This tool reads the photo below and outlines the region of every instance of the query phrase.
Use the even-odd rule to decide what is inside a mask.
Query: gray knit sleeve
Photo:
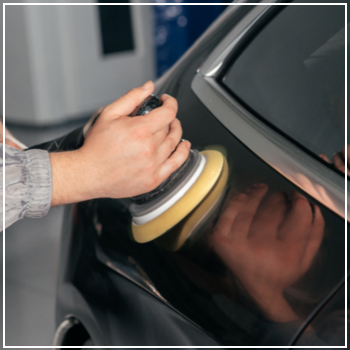
[[[47,151],[33,149],[35,150],[22,151],[5,145],[5,162],[1,162],[1,177],[0,181],[1,195],[1,205],[0,209],[1,215],[1,224],[3,219],[3,164],[5,163],[5,227],[9,226],[18,220],[24,217],[38,218],[46,215],[50,208],[52,196],[52,179],[50,157]],[[1,159],[3,160],[3,144],[0,144]]]

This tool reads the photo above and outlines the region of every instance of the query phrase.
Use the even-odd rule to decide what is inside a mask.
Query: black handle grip
[[[156,96],[152,94],[153,95],[148,96],[141,104],[136,107],[134,111],[130,114],[131,117],[144,115],[148,113],[154,109],[160,107],[162,104],[159,98]]]

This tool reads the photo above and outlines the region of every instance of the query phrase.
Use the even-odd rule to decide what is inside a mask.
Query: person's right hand
[[[188,156],[191,144],[187,141],[179,143],[182,135],[182,129],[179,121],[176,117],[177,109],[177,100],[165,94],[161,98],[163,105],[144,116],[132,117],[127,117],[141,102],[153,92],[154,86],[152,82],[148,82],[143,86],[132,90],[111,104],[104,108],[99,117],[86,136],[84,144],[80,149],[75,151],[50,154],[53,173],[53,194],[52,205],[56,205],[103,197],[116,198],[132,197],[153,190],[173,172],[182,165]]]

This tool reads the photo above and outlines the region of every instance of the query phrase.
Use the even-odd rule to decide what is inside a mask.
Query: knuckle
[[[145,186],[148,192],[153,190],[154,189],[159,185],[159,181],[157,176],[155,175],[151,176],[150,176],[147,181],[146,180]]]
[[[155,151],[155,147],[151,144],[147,145],[145,145],[143,149],[143,155],[147,158],[151,158],[153,155]],[[150,166],[152,166],[151,163]]]
[[[176,116],[176,112],[174,108],[171,106],[167,105],[165,106],[164,107],[164,111],[167,115],[168,116],[172,118],[175,118]]]
[[[138,129],[137,127],[135,131],[134,129],[133,136],[139,139],[145,139],[147,137],[148,131],[147,133],[147,128],[143,127],[138,127]]]
[[[148,175],[144,177],[149,180],[149,179],[153,174],[153,163],[149,162],[147,162],[146,165],[145,165],[143,170],[144,174],[146,174]]]
[[[113,109],[111,105],[107,105],[109,106],[104,107],[103,111],[101,113],[98,118],[99,119],[103,119],[108,118],[108,117],[113,111]]]
[[[126,95],[129,98],[135,102],[137,103],[141,102],[139,100],[139,96],[140,94],[138,89],[136,88],[132,88],[134,89],[129,90]]]
[[[168,145],[169,151],[173,152],[171,151],[175,150],[177,144],[175,140],[174,139],[170,139],[168,143]]]

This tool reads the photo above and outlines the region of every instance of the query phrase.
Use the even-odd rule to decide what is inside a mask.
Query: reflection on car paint
[[[345,271],[345,247],[344,220],[336,213],[328,209],[314,191],[301,191],[286,174],[281,175],[273,166],[274,162],[252,149],[247,141],[240,138],[242,131],[232,111],[222,99],[215,112],[205,105],[213,95],[201,101],[193,91],[191,85],[198,68],[237,21],[250,10],[244,5],[239,12],[234,12],[223,21],[221,29],[215,30],[158,84],[156,94],[168,93],[178,99],[179,105],[178,117],[181,121],[185,139],[190,139],[194,149],[203,150],[212,145],[220,145],[229,167],[227,186],[214,211],[206,217],[206,223],[177,250],[171,251],[158,240],[142,244],[134,241],[131,232],[131,217],[126,200],[99,199],[76,205],[76,218],[63,249],[68,256],[64,262],[58,290],[58,324],[71,312],[77,313],[93,330],[92,323],[104,334],[100,343],[117,344],[166,345],[173,334],[185,335],[190,323],[179,330],[179,325],[188,320],[202,331],[199,336],[177,337],[175,344],[206,345],[209,337],[217,345],[240,346],[278,346],[291,345],[301,335],[297,345],[329,346],[345,344],[344,297],[340,292],[335,303],[329,303],[325,314],[320,311],[343,283]],[[294,158],[295,165],[307,159],[297,147],[291,148],[270,138],[276,148],[284,147]],[[67,296],[67,284],[77,289],[86,300],[85,304]],[[227,120],[231,117],[231,125],[222,119],[219,112],[225,112]],[[168,308],[177,311],[177,319],[167,313]],[[155,314],[151,302],[154,298],[159,306]],[[298,166],[287,170],[296,177]],[[307,176],[307,180],[325,187],[322,183]],[[318,314],[320,318],[309,326],[311,319]],[[287,158],[282,155],[279,161],[284,165]],[[215,96],[221,96],[221,90],[215,90]],[[327,167],[316,160],[320,168]],[[332,174],[339,175],[328,167]]]

